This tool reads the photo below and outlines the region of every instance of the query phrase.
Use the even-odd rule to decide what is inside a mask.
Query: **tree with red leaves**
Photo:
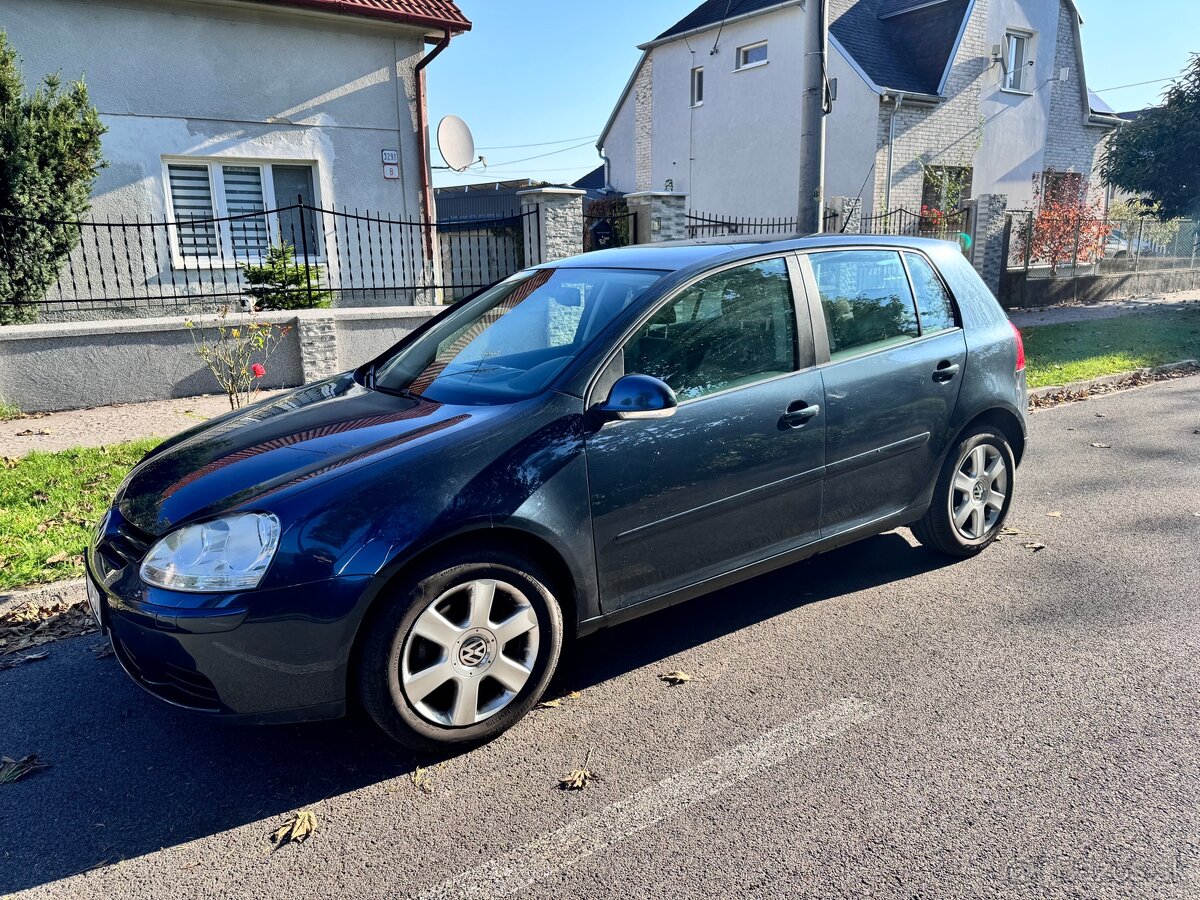
[[[1100,257],[1112,228],[1106,221],[1100,199],[1089,199],[1088,182],[1079,173],[1060,173],[1050,170],[1042,175],[1034,175],[1034,214],[1031,227],[1017,236],[1019,248],[1030,260],[1049,264],[1052,276],[1057,275],[1059,264],[1066,263],[1093,262]]]

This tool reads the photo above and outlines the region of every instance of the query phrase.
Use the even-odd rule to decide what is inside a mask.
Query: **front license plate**
[[[89,574],[85,579],[88,600],[91,611],[103,635],[105,628],[102,605],[103,606],[102,596],[100,590],[94,582],[92,577]]]

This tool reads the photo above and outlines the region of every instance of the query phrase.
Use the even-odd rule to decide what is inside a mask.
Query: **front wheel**
[[[961,558],[977,555],[997,538],[1009,513],[1015,482],[1015,460],[1010,446],[1002,434],[987,426],[969,432],[948,457],[939,475],[930,507],[924,516],[912,526],[913,534],[921,544],[945,554]]]
[[[507,552],[481,549],[453,554],[426,565],[393,594],[380,600],[385,604],[368,624],[358,661],[359,692],[364,708],[379,726],[394,739],[416,750],[430,751],[481,743],[496,737],[524,716],[541,697],[556,669],[563,641],[562,614],[545,576],[533,564]]]

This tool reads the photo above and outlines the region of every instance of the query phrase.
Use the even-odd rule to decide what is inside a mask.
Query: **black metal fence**
[[[135,315],[204,310],[265,296],[271,305],[298,308],[326,305],[365,306],[451,302],[523,268],[527,259],[540,258],[540,247],[528,245],[539,240],[538,207],[514,216],[445,223],[409,221],[361,209],[331,209],[298,204],[244,215],[162,221],[36,221],[0,216],[0,270],[15,290],[17,301],[39,305],[44,312],[69,314],[103,312]],[[27,275],[28,241],[21,236],[31,234],[43,244],[58,242],[73,248],[61,263],[56,281],[47,290]],[[20,290],[23,276],[31,283],[28,292]]]
[[[772,235],[785,236],[797,234],[797,222],[796,218],[778,217],[743,217],[716,215],[693,211],[686,213],[686,225],[689,238],[706,237],[720,237],[736,235]]]
[[[1007,266],[1010,271],[1022,270],[1029,278],[1046,278],[1135,273],[1195,268],[1200,257],[1200,221],[1193,219],[1162,220],[1146,217],[1091,216],[1086,210],[1057,212],[1012,209],[1007,215]]]
[[[924,237],[954,241],[969,230],[969,214],[967,209],[944,212],[936,210],[924,210],[920,212],[912,212],[902,207],[873,216],[861,218],[857,229],[849,229],[861,234]]]

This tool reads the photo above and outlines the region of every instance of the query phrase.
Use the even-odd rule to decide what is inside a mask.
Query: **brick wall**
[[[1091,194],[1095,197],[1104,193],[1096,170],[1103,152],[1104,141],[1110,133],[1109,129],[1087,125],[1088,112],[1083,108],[1081,80],[1082,76],[1079,68],[1073,16],[1068,4],[1060,0],[1054,63],[1051,87],[1050,127],[1045,149],[1044,168],[1050,170],[1081,173],[1088,180]],[[1063,68],[1068,71],[1067,81],[1058,80]]]
[[[653,53],[651,50],[646,56],[638,71],[634,84],[634,147],[636,178],[636,190],[641,191],[650,190],[652,185],[652,168],[653,80]]]
[[[980,93],[989,58],[987,40],[988,0],[977,0],[975,7],[952,67],[945,91],[948,100],[934,107],[903,105],[896,116],[896,138],[893,155],[891,207],[919,211],[925,176],[917,158],[922,158],[928,166],[972,166],[981,135]],[[886,194],[888,147],[893,105],[881,104],[878,124],[875,193],[875,214],[882,213]]]

